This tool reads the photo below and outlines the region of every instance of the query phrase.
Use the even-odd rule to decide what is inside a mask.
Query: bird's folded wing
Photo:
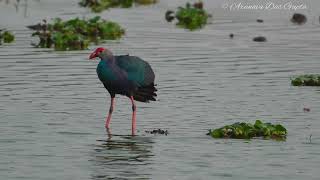
[[[148,63],[140,58],[135,56],[130,56],[126,55],[124,56],[115,56],[116,60],[116,64],[124,71],[128,74],[128,79],[133,82],[137,84],[139,84],[139,86],[145,86],[150,84],[154,82],[154,80],[155,76],[153,71]]]

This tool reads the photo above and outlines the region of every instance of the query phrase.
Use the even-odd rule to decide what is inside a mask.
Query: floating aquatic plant
[[[156,129],[148,131],[146,131],[144,132],[151,134],[155,134],[168,135],[169,134],[168,130]]]
[[[87,7],[91,8],[92,11],[98,13],[110,8],[118,7],[125,8],[129,8],[133,6],[134,5],[146,5],[153,4],[157,3],[157,0],[81,0],[78,4],[82,7]]]
[[[266,37],[262,36],[256,36],[258,37],[254,37],[253,40],[253,41],[258,42],[266,42],[267,41]]]
[[[291,19],[291,22],[299,25],[305,24],[307,21],[307,17],[304,15],[299,13],[295,13],[295,15],[294,13]]]
[[[38,36],[40,40],[35,46],[43,48],[49,48],[53,47],[57,50],[80,50],[87,49],[90,42],[98,43],[104,40],[115,40],[121,38],[125,34],[125,30],[121,26],[114,22],[108,21],[102,19],[98,16],[97,16],[88,20],[82,19],[77,18],[66,21],[61,20],[60,18],[56,18],[52,24],[48,24],[45,20],[41,23],[31,26],[27,26],[32,29],[37,31],[31,36]]]
[[[176,24],[177,26],[192,30],[198,29],[204,27],[207,23],[208,19],[211,15],[206,12],[203,8],[203,3],[201,2],[197,2],[192,5],[188,2],[185,7],[179,7],[177,11],[174,13],[173,11],[169,10],[167,11],[165,16],[167,21],[170,22],[174,19],[177,19],[178,22]]]
[[[226,138],[245,139],[250,139],[256,137],[261,137],[267,139],[277,139],[282,140],[286,139],[287,131],[282,125],[278,124],[264,123],[260,120],[256,120],[254,124],[248,123],[240,123],[238,122],[231,125],[227,125],[217,129],[209,130],[208,136],[209,135],[215,138]]]
[[[297,76],[291,79],[291,84],[294,86],[320,86],[320,74],[306,74],[308,75],[303,75]]]
[[[257,19],[256,22],[261,23],[265,22],[264,21],[263,19]]]
[[[0,44],[1,46],[2,42],[7,43],[11,43],[15,40],[15,36],[9,31],[7,31],[1,32],[4,30],[0,30]]]

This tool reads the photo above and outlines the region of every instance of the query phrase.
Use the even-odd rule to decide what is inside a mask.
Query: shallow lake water
[[[131,138],[131,106],[128,98],[117,96],[115,110],[111,124],[112,138],[108,137],[104,127],[104,121],[110,101],[109,95],[98,80],[95,69],[98,61],[89,61],[88,56],[96,46],[84,51],[56,52],[51,49],[43,49],[33,48],[30,44],[38,39],[30,38],[31,32],[24,26],[38,23],[44,18],[60,17],[64,19],[75,17],[90,17],[95,16],[86,9],[78,7],[76,0],[72,1],[29,0],[20,2],[17,10],[14,5],[15,1],[8,4],[0,0],[0,28],[7,28],[16,34],[16,43],[0,46],[0,179],[48,180],[67,179],[236,179],[289,179],[293,180],[308,179],[319,179],[320,150],[320,87],[294,87],[290,85],[290,76],[306,73],[319,73],[320,41],[319,9],[320,5],[316,0],[307,1],[308,9],[302,12],[308,16],[308,22],[302,26],[293,25],[289,20],[294,11],[232,11],[222,9],[223,0],[215,1],[205,0],[206,9],[213,14],[212,23],[201,30],[192,32],[177,28],[163,19],[167,9],[174,9],[187,1],[181,0],[161,0],[157,5],[136,7],[131,9],[112,9],[99,14],[103,17],[117,22],[126,28],[126,36],[118,41],[111,41],[101,45],[110,49],[116,54],[125,54],[136,55],[150,62],[155,71],[158,88],[158,101],[146,104],[137,102],[137,136]],[[282,124],[288,129],[287,140],[283,142],[257,139],[248,140],[214,139],[205,135],[209,129],[240,121],[253,122],[257,119]],[[169,136],[147,134],[145,131],[159,128],[169,130]],[[252,42],[252,38],[259,35],[267,36],[267,42],[263,43]],[[257,18],[265,19],[265,23],[256,23]],[[235,33],[234,39],[229,39],[229,33]],[[304,107],[310,108],[311,112],[303,112]]]

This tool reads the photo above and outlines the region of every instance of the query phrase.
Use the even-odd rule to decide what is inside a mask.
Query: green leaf
[[[0,30],[0,45],[3,39],[4,44],[5,43],[11,43],[15,40],[15,36],[10,32],[8,31],[4,31],[3,34]]]
[[[222,138],[223,136],[223,131],[222,133],[221,129],[216,129],[211,132],[211,136],[215,138]]]
[[[285,129],[282,125],[278,124],[276,125],[275,126],[275,130],[278,131],[287,132],[286,127]]]

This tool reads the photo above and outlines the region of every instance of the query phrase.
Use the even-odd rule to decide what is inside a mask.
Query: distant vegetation
[[[153,4],[157,3],[158,0],[81,0],[78,4],[82,7],[87,7],[91,8],[92,11],[98,13],[110,8],[118,7],[125,8],[129,8],[133,6],[134,5],[146,5]]]
[[[15,36],[9,31],[6,31],[0,30],[0,45],[3,43],[11,43],[15,40]]]
[[[254,37],[253,40],[253,41],[258,42],[265,42],[268,40],[263,36],[256,36],[258,37]]]
[[[294,13],[291,19],[291,22],[299,25],[305,24],[307,21],[307,19],[305,15],[299,13],[295,13],[295,15]]]
[[[169,10],[167,11],[165,16],[167,21],[170,22],[174,20],[174,19],[178,19],[176,24],[177,26],[192,30],[199,29],[203,27],[207,24],[208,19],[211,15],[206,12],[203,8],[203,3],[201,2],[197,2],[192,5],[188,2],[185,7],[179,7],[177,11],[174,13],[173,11]]]
[[[291,79],[291,84],[294,86],[320,86],[320,74],[309,74],[305,75],[302,75],[295,77]]]
[[[256,120],[254,124],[248,123],[235,123],[231,125],[227,125],[223,127],[217,129],[209,130],[208,136],[209,135],[215,138],[226,138],[245,139],[250,139],[256,137],[261,137],[267,139],[275,139],[282,140],[286,139],[287,131],[282,125],[278,124],[264,123],[260,120]]]
[[[55,50],[60,50],[64,51],[69,50],[80,50],[87,49],[90,42],[98,43],[104,40],[115,40],[121,38],[125,34],[125,30],[121,26],[114,22],[108,21],[102,19],[98,16],[88,20],[82,19],[77,18],[66,21],[56,18],[52,24],[49,24],[45,21],[36,25],[28,26],[31,29],[37,31],[31,35],[34,36],[38,36],[40,40],[38,44],[34,45],[37,47],[44,48],[49,48],[54,47]]]

